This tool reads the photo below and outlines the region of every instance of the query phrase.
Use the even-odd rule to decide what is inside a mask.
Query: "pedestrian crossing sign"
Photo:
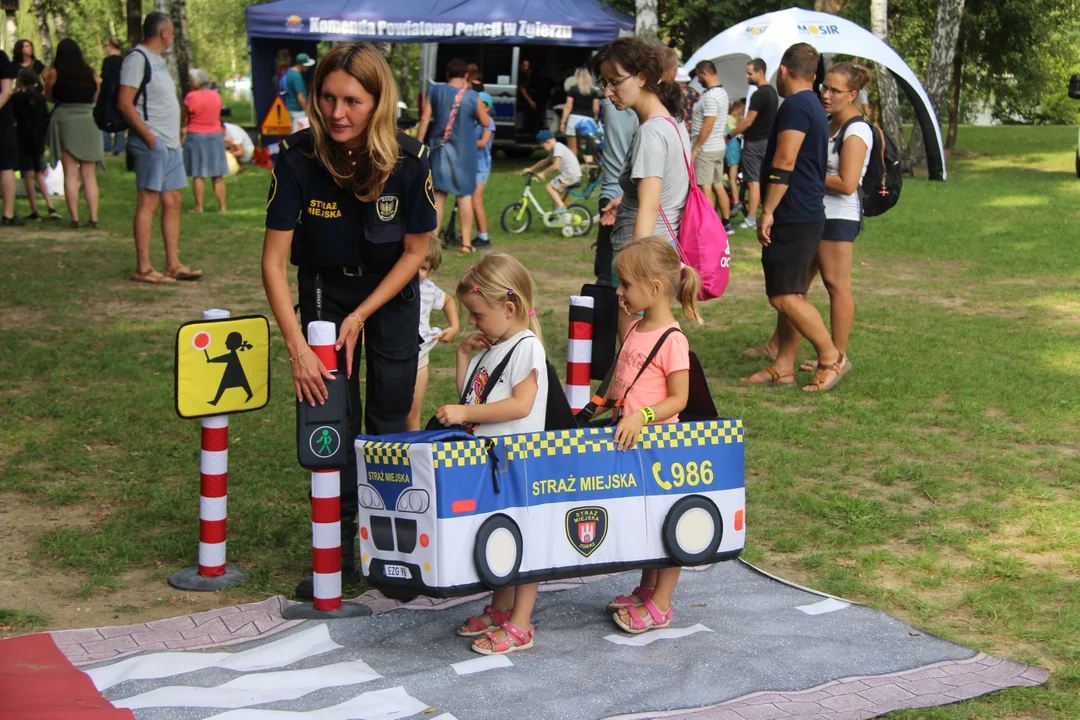
[[[281,96],[276,96],[270,108],[261,125],[261,133],[264,135],[289,135],[292,130],[291,116],[283,99]]]
[[[260,409],[268,403],[270,386],[269,359],[269,323],[262,315],[216,320],[199,320],[182,325],[177,332],[175,359],[175,393],[177,414],[184,419],[250,411]]]

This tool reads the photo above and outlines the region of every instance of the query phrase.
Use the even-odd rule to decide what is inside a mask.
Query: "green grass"
[[[908,180],[897,209],[870,221],[857,243],[854,279],[858,314],[850,351],[856,368],[834,393],[819,396],[743,389],[736,380],[761,366],[737,353],[766,339],[772,319],[761,288],[757,243],[747,231],[733,235],[733,281],[727,296],[705,306],[706,325],[687,328],[723,414],[747,419],[748,560],[796,581],[881,608],[927,630],[986,652],[1047,665],[1054,671],[1047,687],[1011,690],[952,706],[894,714],[906,718],[1080,718],[1080,352],[1080,181],[1074,175],[1075,130],[1067,128],[963,128],[947,183]],[[269,315],[259,282],[259,257],[268,173],[256,170],[228,180],[230,214],[183,217],[182,258],[208,272],[201,283],[161,289],[128,283],[134,259],[128,230],[134,201],[133,178],[112,160],[102,180],[102,232],[47,227],[1,234],[5,262],[0,281],[0,491],[22,492],[29,503],[107,508],[110,513],[91,528],[54,528],[37,538],[35,562],[82,576],[81,596],[108,595],[130,569],[151,568],[163,575],[194,561],[198,528],[198,422],[177,420],[172,408],[172,357],[176,327],[210,306]],[[294,417],[285,347],[275,335],[272,351],[273,393],[268,409],[230,419],[229,562],[252,567],[252,582],[234,593],[238,599],[289,592],[310,565],[307,474],[295,465]],[[541,227],[511,238],[498,229],[498,214],[521,190],[515,171],[527,163],[497,159],[487,202],[495,244],[520,258],[534,273],[548,349],[557,366],[565,358],[567,298],[591,274],[591,239],[567,239]],[[452,397],[452,348],[436,348],[424,417]],[[449,289],[471,260],[451,254],[435,281]],[[824,309],[826,298],[818,286],[810,297]],[[159,240],[154,242],[155,263],[163,265]]]
[[[0,608],[0,632],[4,635],[12,635],[29,632],[48,626],[50,620],[47,616],[37,613],[15,610],[7,608]]]

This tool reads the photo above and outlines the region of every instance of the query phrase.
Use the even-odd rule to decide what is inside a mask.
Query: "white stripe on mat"
[[[207,653],[195,652],[159,652],[131,657],[109,665],[95,668],[85,671],[100,692],[128,680],[154,679],[168,677],[211,667],[217,667],[245,672],[261,671],[286,666],[301,660],[343,647],[331,639],[326,625],[319,625],[273,642],[236,653],[222,652]]]
[[[638,635],[608,635],[603,638],[613,644],[638,647],[648,645],[658,640],[671,639],[677,639],[701,632],[714,632],[700,623],[686,628],[667,628],[649,631]]]
[[[795,607],[808,615],[818,615],[832,612],[844,609],[850,606],[850,603],[833,598],[829,598],[815,603]]]
[[[259,709],[230,710],[222,714],[210,716],[215,720],[392,720],[417,714],[428,709],[429,705],[407,694],[403,687],[394,688],[364,693],[342,704],[311,711],[283,711]]]
[[[360,659],[301,670],[255,673],[239,677],[218,686],[208,687],[178,685],[163,687],[127,698],[111,700],[117,708],[135,709],[161,707],[241,708],[266,703],[295,699],[322,688],[347,686],[371,681],[382,677]]]

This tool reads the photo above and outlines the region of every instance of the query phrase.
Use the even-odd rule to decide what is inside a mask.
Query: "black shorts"
[[[776,224],[771,228],[771,243],[763,247],[761,260],[764,271],[767,296],[772,297],[790,294],[805,294],[808,288],[810,271],[813,265],[822,235],[824,221],[817,222]]]
[[[35,155],[29,152],[24,152],[20,149],[18,154],[19,162],[19,171],[22,173],[32,172],[39,173],[44,173],[46,166],[44,158],[44,154]]]
[[[822,240],[853,242],[862,230],[862,223],[859,221],[839,219],[826,219],[822,234]]]
[[[16,132],[14,126],[4,128],[0,128],[0,171],[17,169],[18,163],[18,146]]]

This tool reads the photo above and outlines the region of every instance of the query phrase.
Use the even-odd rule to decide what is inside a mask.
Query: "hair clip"
[[[530,318],[531,317],[535,317],[536,315],[536,311],[535,309],[531,309],[528,314]]]
[[[512,288],[508,288],[507,290],[507,294],[510,296],[514,296],[514,292]]]
[[[471,289],[472,292],[477,293],[479,292],[479,288],[478,285],[473,285]]]

